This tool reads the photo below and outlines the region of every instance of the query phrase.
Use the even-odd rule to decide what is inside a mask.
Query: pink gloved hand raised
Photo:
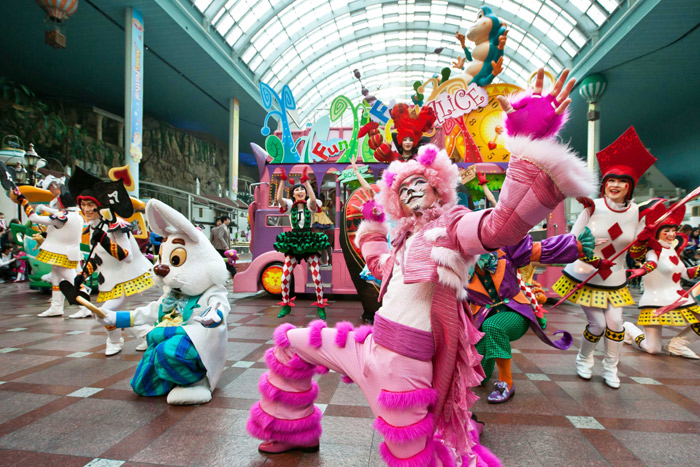
[[[505,125],[508,136],[526,136],[536,139],[550,138],[557,134],[568,118],[567,108],[571,101],[569,95],[575,83],[575,79],[567,80],[569,70],[565,69],[556,82],[551,92],[545,96],[541,95],[543,89],[544,73],[543,69],[538,69],[535,87],[508,99],[504,96],[496,96],[502,108],[506,112]]]
[[[362,212],[364,219],[369,221],[384,222],[385,218],[384,210],[380,204],[378,204],[373,200],[369,200],[362,205]]]

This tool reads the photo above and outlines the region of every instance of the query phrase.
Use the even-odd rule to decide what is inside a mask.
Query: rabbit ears
[[[146,216],[149,226],[153,232],[160,236],[167,237],[177,234],[181,234],[189,239],[194,243],[199,243],[202,238],[201,232],[179,212],[171,207],[160,201],[155,199],[150,199],[146,206]]]

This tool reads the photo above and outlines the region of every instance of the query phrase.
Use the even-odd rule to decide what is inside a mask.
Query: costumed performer
[[[700,278],[700,266],[688,268],[680,259],[676,251],[682,251],[684,241],[674,248],[674,243],[677,239],[677,230],[685,215],[685,206],[680,206],[654,230],[653,224],[667,209],[661,201],[645,216],[647,228],[641,232],[630,251],[636,261],[645,261],[639,268],[631,270],[630,279],[641,276],[644,292],[639,301],[640,313],[636,324],[643,326],[643,331],[630,322],[625,322],[625,342],[630,344],[634,342],[639,349],[651,354],[659,354],[662,349],[662,330],[664,326],[684,326],[686,327],[668,342],[668,350],[671,355],[694,359],[700,358],[696,353],[687,346],[689,337],[694,333],[700,336],[700,308],[690,295],[676,308],[660,316],[656,316],[654,312],[659,308],[674,303],[684,291],[680,283],[681,279],[692,280]]]
[[[610,258],[633,242],[637,234],[644,228],[643,213],[632,200],[634,188],[641,176],[656,160],[645,148],[632,126],[612,144],[596,155],[603,175],[600,199],[581,199],[585,207],[576,221],[570,233],[578,236],[587,225],[597,240],[609,240],[595,247],[595,256],[574,262],[566,266],[561,277],[552,288],[560,295],[564,296],[584,281],[598,269],[598,273],[584,286],[570,296],[568,300],[581,306],[588,320],[576,359],[577,374],[584,379],[591,379],[594,362],[594,350],[604,333],[603,377],[606,384],[616,390],[620,385],[617,368],[623,344],[624,332],[621,307],[635,304],[628,290],[623,258],[613,264]]]
[[[151,230],[164,238],[154,271],[156,284],[163,289],[163,295],[156,301],[130,311],[105,310],[106,317],[103,323],[121,328],[153,323],[155,315],[155,327],[147,334],[148,346],[131,381],[131,386],[136,393],[143,396],[156,396],[167,395],[167,403],[175,405],[203,404],[211,400],[211,395],[223,371],[226,357],[227,333],[226,318],[231,310],[225,285],[228,279],[228,272],[219,254],[205,235],[176,210],[153,198],[146,204],[146,217]]]
[[[510,399],[515,391],[511,371],[511,342],[519,340],[530,328],[542,342],[560,350],[568,349],[572,342],[571,335],[565,331],[559,331],[554,334],[562,334],[561,338],[553,342],[544,332],[536,313],[538,306],[534,296],[522,279],[518,270],[532,263],[554,264],[559,263],[570,263],[578,259],[592,256],[596,240],[586,227],[577,239],[572,233],[547,238],[540,242],[534,242],[530,234],[514,245],[504,247],[495,252],[480,255],[468,287],[468,295],[471,311],[474,316],[474,326],[484,333],[484,337],[476,344],[476,349],[483,357],[481,364],[485,374],[482,385],[489,380],[496,364],[499,377],[487,399],[488,403],[503,403]]]
[[[39,205],[34,209],[26,198],[18,191],[10,193],[10,198],[22,206],[29,220],[40,225],[47,226],[46,237],[40,246],[40,250],[36,258],[37,260],[51,265],[50,279],[52,286],[51,304],[49,308],[37,316],[42,317],[62,317],[64,313],[65,298],[59,288],[59,283],[64,280],[72,282],[76,276],[76,270],[82,257],[80,248],[83,220],[72,196],[68,193],[60,193],[59,187],[59,195],[55,198],[57,209]],[[37,213],[45,211],[50,214],[46,216],[42,216]]]
[[[322,321],[314,321],[308,328],[296,329],[290,323],[279,326],[274,334],[275,347],[264,356],[270,370],[260,378],[261,401],[253,405],[247,427],[251,434],[265,441],[257,449],[270,454],[296,449],[317,450],[321,433],[321,411],[312,404],[319,390],[312,376],[328,367],[358,383],[377,419],[374,426],[385,437],[379,448],[383,460],[392,467],[427,465],[499,465],[498,460],[478,443],[477,429],[471,423],[469,409],[477,398],[469,388],[479,384],[484,375],[474,346],[482,336],[472,325],[464,308],[469,269],[478,255],[517,242],[567,196],[588,193],[594,188],[594,177],[574,154],[554,138],[562,125],[573,80],[565,85],[567,69],[556,83],[551,94],[540,98],[544,75],[540,69],[534,90],[513,98],[513,107],[505,98],[500,102],[506,113],[511,159],[498,206],[491,210],[472,212],[456,204],[457,169],[445,152],[432,145],[422,147],[415,160],[391,163],[380,182],[379,204],[368,200],[363,207],[364,218],[355,238],[374,276],[382,280],[382,306],[376,313],[374,327],[353,328],[347,321],[330,330]],[[387,243],[388,229],[381,206],[396,222],[390,247]]]
[[[131,202],[121,180],[114,182],[104,182],[77,166],[69,182],[69,189],[76,198],[87,224],[86,233],[90,233],[90,242],[94,249],[83,270],[75,279],[75,287],[79,287],[97,270],[98,291],[97,300],[105,310],[121,310],[131,298],[151,288],[153,284],[151,272],[152,264],[141,252],[131,230],[131,226],[113,213],[111,219],[103,219],[102,210],[110,208],[110,192],[115,188],[122,188],[116,192],[121,201],[131,207]],[[107,329],[105,356],[113,356],[122,350],[124,342],[121,330],[113,327]],[[135,349],[141,351],[147,349],[146,336],[152,326],[145,323],[130,330],[132,335],[140,340]]]
[[[280,181],[277,189],[276,200],[280,207],[280,213],[288,213],[292,230],[280,233],[272,247],[285,255],[281,280],[282,302],[279,303],[282,307],[278,315],[279,319],[289,314],[294,304],[290,298],[291,276],[295,267],[303,260],[308,261],[312,279],[315,285],[316,301],[311,305],[317,307],[318,316],[322,319],[326,319],[327,299],[323,299],[323,285],[320,272],[320,253],[331,245],[325,233],[312,231],[313,213],[321,212],[321,203],[316,197],[307,175],[308,167],[304,167],[300,183],[292,186],[291,191],[293,200],[283,197],[284,187],[287,180],[287,174],[281,168]]]
[[[430,142],[430,138],[422,136],[433,128],[436,117],[433,108],[426,105],[419,110],[419,106],[410,107],[406,104],[400,103],[391,108],[390,113],[396,132],[392,134],[393,145],[399,150],[393,151],[391,142],[382,142],[383,138],[378,129],[379,125],[377,122],[370,122],[363,126],[358,133],[358,140],[368,134],[369,139],[368,144],[374,151],[373,156],[381,162],[389,163],[395,160],[407,161],[413,159],[421,146]]]

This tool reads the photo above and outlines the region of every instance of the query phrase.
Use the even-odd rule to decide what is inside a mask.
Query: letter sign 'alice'
[[[426,105],[432,107],[435,113],[437,122],[441,125],[446,120],[452,118],[457,118],[472,111],[487,105],[488,101],[488,95],[486,90],[473,83],[466,89],[459,89],[451,95],[446,92],[442,93],[435,99],[425,104]]]

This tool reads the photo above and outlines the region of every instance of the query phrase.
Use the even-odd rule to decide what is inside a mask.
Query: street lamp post
[[[28,178],[27,183],[33,186],[36,182],[37,174],[38,163],[40,158],[36,152],[32,143],[30,143],[29,148],[26,152],[24,156],[27,168],[27,172]]]
[[[587,114],[588,124],[587,153],[587,161],[590,170],[596,172],[597,166],[596,154],[600,148],[600,100],[606,89],[607,85],[607,81],[602,74],[594,74],[587,77],[581,82],[579,90],[580,95],[588,102],[588,110]]]

